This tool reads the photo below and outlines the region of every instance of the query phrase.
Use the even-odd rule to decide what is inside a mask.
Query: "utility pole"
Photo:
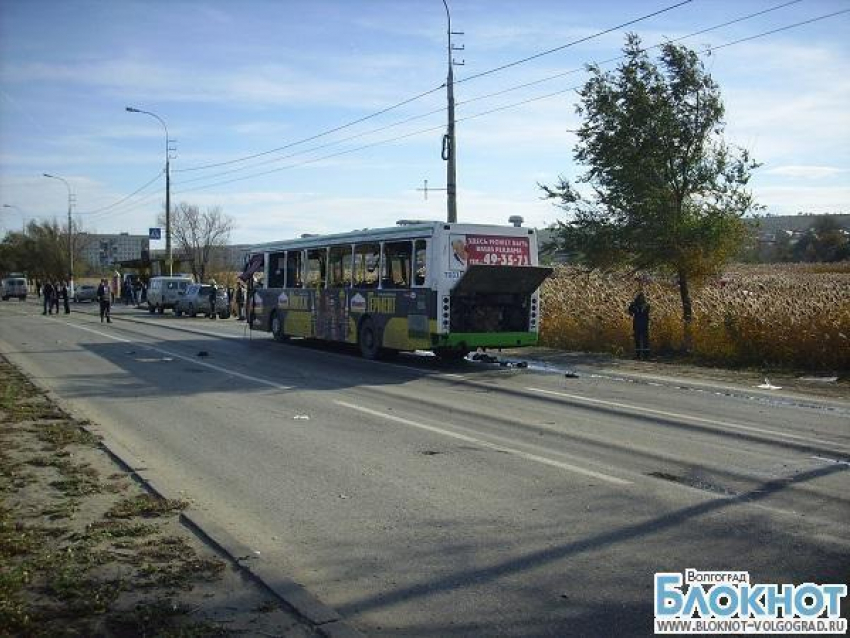
[[[132,113],[139,113],[146,114],[153,117],[159,121],[165,132],[165,148],[166,162],[165,166],[166,186],[166,198],[165,202],[166,214],[166,255],[168,272],[169,276],[173,276],[173,259],[171,235],[171,217],[170,194],[170,155],[172,150],[170,144],[173,140],[170,139],[167,127],[165,121],[155,113],[127,106],[125,110]]]
[[[74,266],[73,243],[73,229],[72,210],[74,201],[74,197],[70,185],[66,179],[51,174],[43,173],[44,177],[60,180],[65,184],[68,192],[68,208],[67,212],[68,222],[68,243],[69,265],[69,280],[70,290],[69,294],[74,295]]]
[[[463,32],[452,32],[451,27],[451,19],[447,1],[443,0],[447,15],[448,61],[447,91],[448,109],[448,121],[447,132],[443,138],[442,157],[447,163],[447,181],[446,185],[447,197],[447,223],[457,223],[457,211],[456,156],[455,117],[455,103],[453,89],[453,67],[455,63],[453,59],[453,51],[463,50],[464,46],[456,47],[452,46],[452,35],[463,35]],[[457,64],[462,65],[463,61]]]

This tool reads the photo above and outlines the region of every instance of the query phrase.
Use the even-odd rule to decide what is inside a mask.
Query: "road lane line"
[[[279,390],[290,390],[294,386],[287,386],[265,379],[231,370],[224,367],[202,361],[173,352],[113,335],[77,324],[62,321],[65,325],[123,343],[132,343],[142,348],[153,351],[166,356],[172,357],[220,372],[227,375],[244,380],[250,381],[272,387]]]
[[[679,413],[671,412],[611,401],[545,389],[530,387],[525,387],[528,391],[557,396],[579,401],[638,412],[715,425],[731,429],[744,431],[803,441],[803,442],[835,447],[850,448],[850,446],[841,443],[760,428]]]
[[[427,431],[433,433],[452,438],[490,449],[511,454],[517,457],[608,482],[619,486],[632,485],[632,481],[623,479],[570,464],[558,461],[512,448],[495,444],[485,440],[389,414],[343,401],[334,400],[334,404],[353,410]]]

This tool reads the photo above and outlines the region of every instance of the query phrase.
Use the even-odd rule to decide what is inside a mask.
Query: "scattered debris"
[[[350,498],[347,495],[343,494],[339,494],[339,498],[344,500]]]
[[[564,377],[567,378],[579,378],[579,374],[577,372],[570,370],[569,370],[565,372]]]
[[[303,414],[298,414],[293,416],[294,421],[295,420],[308,420],[310,419],[309,415]]]
[[[781,386],[772,385],[767,377],[764,378],[764,383],[757,386],[756,387],[760,389],[775,390],[781,389]]]
[[[130,355],[134,355],[137,353],[133,350],[129,350],[131,351],[126,351],[126,353],[124,354]]]
[[[201,352],[200,350],[197,354],[198,357],[208,357],[209,355],[210,354],[206,351],[202,350]]]
[[[486,363],[498,363],[498,357],[482,352],[477,352],[472,355],[472,361],[480,361]]]

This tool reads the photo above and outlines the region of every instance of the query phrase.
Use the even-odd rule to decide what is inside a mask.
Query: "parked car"
[[[20,300],[25,302],[27,295],[27,280],[22,276],[14,275],[0,280],[0,293],[3,301],[7,301],[12,297],[16,297]]]
[[[84,284],[76,287],[73,297],[73,301],[76,303],[87,301],[91,302],[97,300],[97,287],[89,284]]]
[[[210,285],[192,284],[183,292],[178,293],[178,299],[174,306],[174,312],[177,317],[185,314],[194,317],[199,313],[209,318],[210,312],[209,296],[212,286]],[[230,315],[225,288],[216,287],[216,298],[215,309],[219,318],[226,320]]]
[[[167,308],[174,308],[180,292],[185,292],[188,287],[194,283],[191,277],[175,276],[171,277],[164,276],[151,278],[147,294],[147,300],[150,313],[159,312],[160,314]]]

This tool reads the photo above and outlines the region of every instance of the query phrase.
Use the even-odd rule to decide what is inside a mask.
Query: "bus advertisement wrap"
[[[525,237],[517,237],[486,235],[470,235],[460,236],[454,235],[451,242],[452,250],[450,257],[450,268],[457,269],[472,265],[527,266],[531,264],[529,239]]]

